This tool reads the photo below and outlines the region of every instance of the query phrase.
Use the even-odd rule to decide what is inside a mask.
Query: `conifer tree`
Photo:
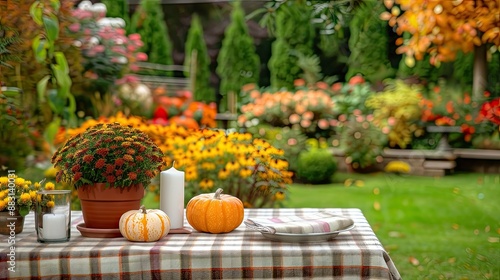
[[[225,31],[225,35],[218,57],[218,65],[216,71],[220,78],[220,94],[227,97],[229,93],[237,94],[243,85],[250,83],[257,83],[259,78],[260,66],[260,60],[256,52],[255,46],[252,38],[249,34],[245,19],[244,11],[241,7],[240,2],[236,1],[233,6],[231,17],[231,22]],[[224,98],[220,105],[220,110],[224,112],[226,103]]]
[[[366,1],[357,8],[351,21],[349,26],[350,30],[349,46],[351,53],[348,60],[349,69],[346,75],[346,81],[358,74],[362,74],[370,82],[382,81],[384,79],[394,75],[394,71],[391,66],[388,56],[388,35],[386,31],[386,22],[381,20],[379,16],[385,9],[382,2],[378,1]]]
[[[127,31],[130,30],[130,21],[129,8],[128,1],[126,0],[102,0],[101,2],[106,5],[107,10],[106,15],[107,17],[122,18],[125,22],[125,28]]]
[[[188,31],[185,48],[185,57],[184,64],[188,69],[192,66],[191,60],[194,50],[196,54],[196,62],[193,69],[191,71],[195,70],[194,84],[194,100],[208,103],[209,102],[215,101],[215,94],[214,89],[210,87],[210,60],[207,49],[206,43],[204,39],[202,26],[199,17],[195,14],[192,19],[190,27]]]
[[[268,64],[271,76],[271,86],[277,89],[284,87],[290,89],[293,87],[293,81],[301,76],[302,70],[297,64],[299,53],[304,56],[307,57],[313,54],[312,47],[313,47],[314,29],[311,23],[311,9],[307,6],[306,1],[297,0],[295,1],[289,1],[283,4],[277,12],[276,17],[276,40],[272,46],[272,54]]]
[[[130,33],[137,33],[141,35],[141,39],[145,45],[140,50],[148,55],[148,62],[167,65],[171,65],[173,63],[172,56],[172,45],[168,33],[168,29],[164,19],[164,16],[160,2],[160,0],[141,0],[140,5],[132,18],[131,28],[129,29]]]

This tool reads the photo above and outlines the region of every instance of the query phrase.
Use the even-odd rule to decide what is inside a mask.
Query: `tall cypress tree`
[[[222,95],[227,97],[227,94],[231,93],[235,94],[239,92],[242,86],[249,83],[257,83],[259,78],[260,66],[260,61],[259,57],[256,53],[256,49],[252,37],[250,37],[247,26],[245,22],[245,15],[239,1],[234,2],[231,17],[231,22],[225,31],[225,35],[218,57],[218,65],[216,71],[220,78],[220,91]],[[221,111],[225,110],[226,102],[221,102],[220,107]]]
[[[137,33],[141,35],[141,39],[145,45],[140,50],[148,55],[148,62],[169,65],[173,63],[172,56],[172,44],[168,35],[168,29],[164,19],[164,16],[160,0],[141,0],[140,5],[132,18],[130,33]]]
[[[210,60],[207,49],[206,43],[204,39],[202,26],[198,15],[194,14],[191,23],[187,36],[185,48],[185,58],[184,65],[189,68],[191,65],[191,58],[194,50],[196,53],[196,63],[194,67],[197,75],[194,78],[194,98],[196,101],[209,102],[215,101],[215,93],[214,89],[210,87]]]
[[[297,52],[307,57],[313,54],[313,49],[314,29],[311,23],[311,9],[306,5],[306,1],[298,0],[294,1],[288,1],[281,6],[277,11],[276,18],[276,40],[272,46],[272,54],[268,64],[271,75],[271,86],[277,89],[284,87],[290,89],[293,87],[293,81],[301,76],[302,69],[297,65],[298,57]]]
[[[129,30],[130,30],[130,21],[129,8],[128,1],[126,0],[102,0],[101,2],[106,5],[107,10],[106,15],[108,17],[113,17],[122,18],[125,22],[126,25],[124,29]]]
[[[381,1],[366,1],[356,9],[355,13],[350,23],[350,30],[349,47],[351,51],[348,61],[349,70],[346,75],[346,80],[348,80],[353,76],[361,73],[364,77],[371,82],[381,81],[386,78],[393,76],[395,71],[392,68],[388,56],[388,35],[386,31],[386,27],[387,23],[379,18],[380,14],[386,10]]]

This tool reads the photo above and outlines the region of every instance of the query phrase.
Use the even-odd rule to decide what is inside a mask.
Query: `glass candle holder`
[[[71,200],[71,190],[43,190],[38,192],[38,196],[35,214],[35,224],[37,235],[37,241],[42,243],[63,242],[69,241],[71,229],[71,208],[70,204]]]

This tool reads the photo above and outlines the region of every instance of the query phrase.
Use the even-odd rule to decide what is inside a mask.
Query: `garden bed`
[[[412,150],[390,149],[385,149],[383,153],[383,161],[377,164],[373,169],[375,171],[383,171],[385,166],[392,161],[403,161],[410,165],[410,174],[424,176],[443,176],[458,171],[463,171],[485,173],[500,173],[500,150],[472,149],[455,149],[451,151],[423,150]],[[345,163],[345,158],[343,152],[337,149],[333,149],[332,154],[337,159],[339,171],[350,172],[349,166]]]

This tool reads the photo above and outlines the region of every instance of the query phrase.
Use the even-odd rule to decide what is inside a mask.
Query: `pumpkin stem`
[[[214,199],[220,199],[220,196],[223,190],[222,188],[218,188],[216,192],[214,194]]]
[[[140,209],[142,214],[147,214],[146,207],[143,205],[141,205]]]

